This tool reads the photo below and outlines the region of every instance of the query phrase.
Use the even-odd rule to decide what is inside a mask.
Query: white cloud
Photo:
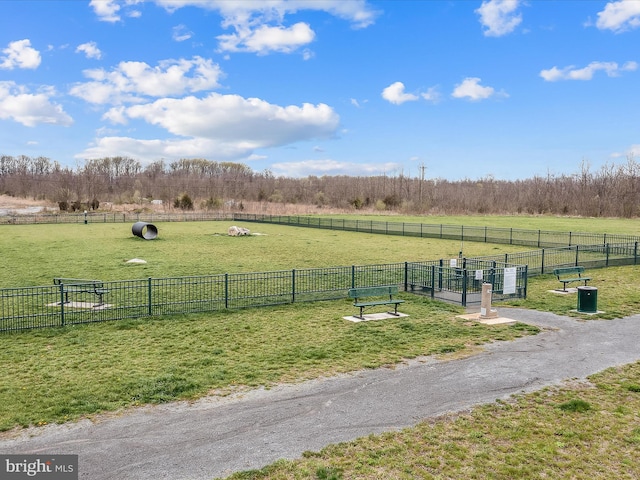
[[[51,89],[46,89],[40,93],[32,94],[27,91],[25,87],[18,86],[13,82],[0,82],[0,119],[5,120],[12,120],[28,127],[34,127],[40,124],[46,124],[68,126],[74,123],[72,119],[63,109],[60,105],[51,102],[50,98],[55,92]]]
[[[555,66],[550,69],[542,70],[539,75],[546,81],[575,80],[591,80],[596,72],[603,71],[610,77],[618,77],[621,71],[632,71],[637,70],[638,66],[637,62],[630,61],[620,66],[615,62],[592,62],[587,66],[583,68],[576,68],[572,66],[565,67],[561,69]]]
[[[302,10],[308,10],[323,11],[337,17],[351,22],[354,28],[364,28],[374,23],[379,12],[371,7],[366,0],[316,0],[312,1],[306,0],[231,0],[153,0],[157,4],[170,11],[174,11],[182,7],[193,6],[210,10],[219,11],[226,21],[233,23],[238,22],[259,24],[276,19],[281,21],[287,14],[293,14]]]
[[[185,25],[181,24],[176,26],[172,28],[172,37],[174,41],[181,42],[189,39],[193,36],[193,32],[189,31]]]
[[[324,176],[343,175],[356,176],[379,175],[402,169],[401,165],[395,163],[373,164],[363,164],[346,162],[342,162],[330,159],[323,160],[307,160],[296,162],[290,162],[274,163],[270,168],[274,174],[291,178],[297,178],[309,176]]]
[[[366,0],[268,0],[146,0],[155,3],[171,12],[186,7],[194,7],[218,12],[223,18],[222,27],[234,29],[232,33],[218,37],[220,51],[255,52],[263,55],[273,51],[285,53],[289,53],[313,41],[315,34],[307,23],[297,23],[292,26],[286,26],[285,16],[304,10],[322,11],[350,22],[354,28],[364,28],[374,23],[379,13],[368,4]],[[99,19],[108,22],[117,22],[121,20],[121,9],[145,0],[92,0],[90,4]],[[304,54],[304,60],[310,58],[308,54]]]
[[[438,87],[430,87],[427,91],[427,92],[421,94],[421,97],[428,102],[437,103],[441,100],[442,96],[440,92],[438,91]]]
[[[150,104],[130,106],[126,110],[126,115],[133,119],[141,119],[151,124],[157,125],[176,135],[220,139],[227,141],[243,142],[262,147],[276,146],[313,138],[327,138],[333,135],[339,124],[339,118],[332,108],[324,104],[315,105],[307,104],[300,106],[291,105],[284,107],[272,104],[258,98],[246,98],[236,95],[224,95],[212,93],[204,98],[188,97],[181,99],[160,99]]]
[[[329,138],[334,135],[339,124],[339,116],[326,104],[313,105],[309,104],[284,106],[274,105],[256,98],[244,98],[237,95],[224,95],[212,93],[205,98],[161,99],[151,103],[110,109],[104,118],[121,123],[136,119],[160,127],[177,137],[167,140],[141,140],[125,137],[106,137],[97,140],[97,144],[81,154],[80,158],[92,158],[128,154],[142,159],[175,158],[198,156],[221,160],[235,160],[250,157],[256,149],[274,147],[317,138]]]
[[[99,20],[107,22],[116,22],[120,20],[119,12],[121,8],[117,0],[91,0],[90,5],[94,10],[95,14],[98,16]]]
[[[31,46],[30,40],[26,39],[10,42],[7,48],[2,50],[3,55],[0,59],[2,61],[0,64],[0,68],[11,70],[15,68],[30,69],[35,69],[41,64],[41,57],[39,52]]]
[[[505,35],[514,31],[517,26],[522,22],[522,16],[516,12],[521,3],[521,0],[489,0],[483,2],[481,6],[475,12],[480,15],[480,21],[484,28],[484,35],[497,37]]]
[[[636,0],[621,0],[607,3],[604,10],[598,13],[598,19],[596,23],[597,28],[604,30],[611,30],[617,33],[636,28],[640,26],[640,3]]]
[[[157,67],[152,67],[143,62],[121,62],[111,73],[101,69],[86,70],[82,73],[93,81],[77,84],[70,89],[71,94],[94,104],[117,104],[131,102],[140,102],[142,97],[160,97],[209,90],[219,86],[218,81],[222,75],[220,67],[209,59],[205,59],[196,56],[191,60],[163,60]]]
[[[483,100],[498,95],[504,97],[509,97],[505,92],[496,92],[494,88],[482,86],[480,85],[481,79],[476,77],[466,77],[461,84],[456,85],[452,93],[453,98],[466,98],[473,101]]]
[[[399,105],[408,101],[415,101],[419,98],[417,95],[405,93],[405,85],[401,82],[398,81],[385,88],[382,92],[382,97],[389,102],[394,104]]]
[[[304,45],[311,43],[315,39],[315,34],[308,24],[300,22],[288,28],[280,26],[270,27],[272,26],[262,25],[255,29],[243,29],[234,34],[225,35],[221,35],[217,37],[220,42],[220,49],[223,51],[239,51],[252,52],[264,55],[273,52],[289,53]]]
[[[133,6],[149,0],[91,0],[89,5],[93,8],[94,12],[100,21],[114,23],[119,22],[122,18],[122,14],[128,17],[135,18],[141,17],[142,13],[138,10],[134,10]]]
[[[85,54],[87,58],[100,59],[103,54],[97,46],[96,42],[88,42],[78,46],[76,49],[76,54],[81,52]]]

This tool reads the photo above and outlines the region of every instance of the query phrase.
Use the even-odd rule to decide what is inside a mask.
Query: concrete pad
[[[356,316],[347,316],[342,318],[355,323],[359,322],[377,320],[390,319],[395,319],[403,317],[407,317],[409,315],[398,312],[398,315],[394,315],[387,312],[380,313],[375,313],[363,315],[364,319],[360,318]]]
[[[112,307],[112,304],[99,304],[87,302],[68,302],[64,304],[65,308],[72,308],[87,309],[100,310]],[[61,305],[60,302],[54,302],[56,303],[47,304],[48,307],[58,307]]]
[[[476,321],[483,324],[490,325],[509,325],[517,323],[517,321],[509,318],[499,316],[492,318],[488,318],[482,319],[480,313],[469,313],[471,314],[460,315],[455,318],[459,318]]]
[[[573,294],[578,292],[577,288],[568,287],[565,292],[561,289],[548,290],[548,292],[562,295]]]

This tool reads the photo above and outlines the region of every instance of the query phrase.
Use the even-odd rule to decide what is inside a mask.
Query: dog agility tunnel
[[[151,240],[157,238],[158,232],[156,226],[150,223],[140,221],[133,224],[132,229],[132,233],[136,236],[142,238],[146,240]]]

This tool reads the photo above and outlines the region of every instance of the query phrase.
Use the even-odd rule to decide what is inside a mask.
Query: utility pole
[[[425,175],[426,166],[425,166],[424,162],[422,162],[419,167],[421,173],[420,176],[419,195],[419,199],[420,205],[422,205],[423,195],[423,186]]]

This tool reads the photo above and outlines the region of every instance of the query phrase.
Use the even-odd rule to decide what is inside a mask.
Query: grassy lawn
[[[132,236],[130,224],[12,225],[0,227],[0,250],[3,254],[3,270],[0,276],[0,288],[5,288],[51,284],[53,277],[80,278],[93,278],[106,281],[114,280],[264,271],[339,266],[445,259],[457,257],[461,244],[457,241],[347,232],[263,224],[238,224],[262,235],[243,237],[229,237],[226,232],[231,222],[198,222],[176,223],[156,223],[159,233],[158,239],[149,241]],[[489,255],[498,253],[531,250],[524,247],[466,242],[463,253],[467,256]],[[145,259],[148,263],[143,265],[132,265],[125,262],[133,258]]]
[[[417,223],[436,225],[488,226],[498,228],[510,228],[528,230],[559,231],[564,232],[584,232],[640,235],[640,224],[635,220],[616,218],[597,218],[554,216],[534,216],[522,215],[500,216],[476,215],[444,216],[431,215],[423,216],[389,215],[385,216],[365,215],[349,215],[348,218],[356,218],[364,220]],[[341,215],[330,215],[335,218],[341,218]]]
[[[396,363],[403,359],[424,355],[456,352],[492,341],[507,340],[537,332],[537,328],[522,325],[489,327],[455,318],[461,308],[404,293],[406,301],[400,310],[410,317],[378,322],[351,323],[341,317],[357,312],[349,300],[302,304],[208,314],[120,321],[3,335],[0,353],[0,429],[74,420],[84,415],[144,404],[196,398],[213,392],[221,394],[239,388],[288,382]]]
[[[539,310],[585,319],[609,319],[620,318],[635,314],[640,313],[640,266],[622,266],[587,270],[589,275],[594,279],[588,285],[597,288],[597,306],[599,313],[594,315],[587,315],[576,312],[577,304],[577,297],[576,293],[565,295],[554,293],[553,290],[562,289],[562,285],[553,274],[530,278],[528,282],[527,299],[521,299],[504,302],[499,304]]]
[[[491,327],[456,319],[462,308],[403,293],[405,318],[353,324],[341,318],[356,311],[349,300],[298,304],[268,308],[121,321],[1,335],[0,358],[0,430],[70,421],[84,416],[129,408],[146,403],[160,403],[295,381],[391,364],[421,355],[471,352],[480,345],[537,333],[536,328],[523,325]],[[633,365],[595,375],[589,383],[551,389],[475,409],[471,413],[435,420],[414,428],[332,446],[294,462],[279,462],[259,472],[244,472],[231,477],[236,479],[449,478],[639,478],[640,428],[640,365]],[[132,236],[129,224],[51,225],[4,226],[0,228],[0,251],[4,252],[0,288],[50,284],[54,276],[99,278],[105,280],[260,271],[425,260],[457,257],[461,242],[254,224],[240,224],[264,235],[234,238],[225,236],[230,222],[198,222],[190,223],[158,223],[159,239],[150,242]],[[598,316],[576,314],[576,296],[551,293],[561,285],[550,275],[530,279],[527,299],[498,304],[498,310],[513,306],[543,310],[595,322],[640,313],[640,267],[617,267],[588,271],[598,292]],[[599,219],[558,219],[551,217],[402,217],[382,217],[389,221],[500,226],[519,228],[640,234],[634,221]],[[473,257],[531,248],[464,242],[464,255]],[[126,265],[125,259],[145,258],[147,265]]]

